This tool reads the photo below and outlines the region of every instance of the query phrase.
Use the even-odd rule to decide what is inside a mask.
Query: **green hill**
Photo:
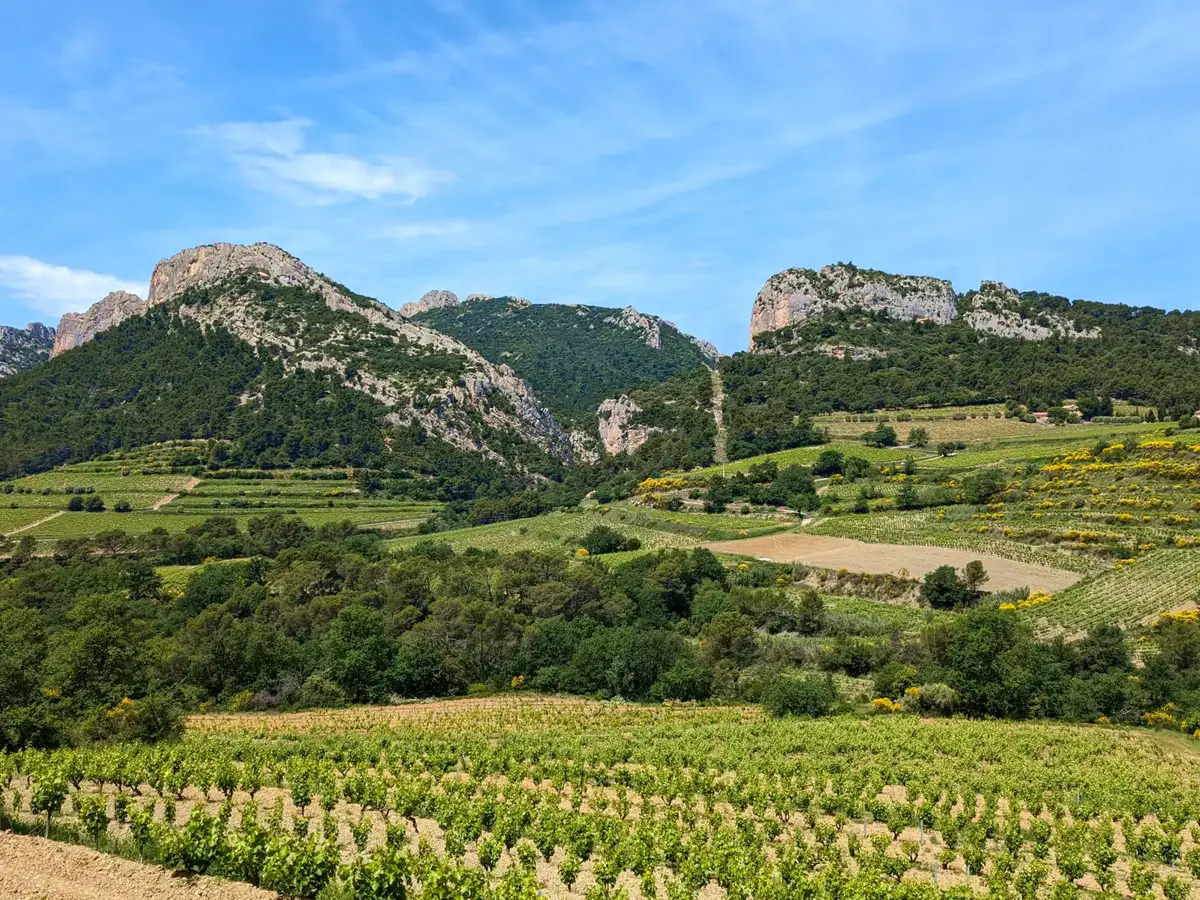
[[[617,397],[638,387],[662,381],[714,362],[713,353],[666,321],[634,311],[582,305],[536,304],[510,297],[479,299],[420,312],[411,321],[425,324],[466,344],[494,363],[506,363],[528,384],[564,426],[573,425],[593,430],[598,406],[603,400]]]

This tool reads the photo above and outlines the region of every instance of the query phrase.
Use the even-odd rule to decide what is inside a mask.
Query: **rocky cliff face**
[[[620,397],[603,401],[598,408],[598,424],[600,439],[606,453],[614,455],[626,452],[633,452],[640,448],[658,429],[649,426],[631,424],[635,414],[641,411],[641,407],[626,394]]]
[[[55,330],[40,323],[31,323],[23,329],[7,326],[0,326],[0,379],[35,366],[47,360],[54,344]]]
[[[56,331],[53,349],[51,355],[53,357],[79,346],[130,317],[143,314],[149,305],[136,295],[122,291],[111,293],[82,313],[68,313],[63,316]]]
[[[662,344],[660,326],[661,321],[658,317],[642,314],[631,306],[621,309],[617,314],[606,317],[603,321],[625,330],[637,334],[646,345],[654,349],[661,349]]]
[[[752,349],[758,334],[779,329],[829,310],[859,307],[872,312],[883,312],[895,319],[923,319],[942,324],[952,321],[957,313],[957,299],[951,282],[929,277],[896,275],[839,264],[825,267],[818,271],[810,269],[789,269],[770,278],[756,297],[751,317],[750,336]]]
[[[1003,337],[1039,341],[1058,336],[1065,339],[1095,339],[1100,337],[1099,328],[1080,329],[1073,322],[1056,315],[1043,313],[1031,319],[1022,313],[1020,296],[1001,282],[983,281],[978,291],[970,296],[968,303],[969,308],[962,318],[977,332]]]
[[[406,318],[412,317],[429,310],[455,306],[459,305],[459,299],[453,292],[445,290],[431,290],[426,293],[415,303],[407,303],[400,307],[400,315]]]
[[[286,350],[289,367],[337,372],[349,387],[368,393],[389,407],[389,420],[396,424],[419,423],[430,433],[464,449],[493,454],[481,434],[481,427],[513,432],[566,462],[573,458],[569,439],[526,384],[506,366],[491,364],[479,354],[440,332],[405,320],[403,315],[376,301],[351,295],[278,247],[262,243],[248,246],[220,244],[190,249],[158,264],[151,282],[150,304],[180,301],[178,313],[206,327],[223,327],[252,344]],[[229,279],[247,274],[255,282],[303,288],[340,315],[334,324],[314,330],[300,313],[264,309],[253,289],[248,292]],[[188,289],[230,283],[230,291],[191,300]],[[452,293],[422,299],[441,305],[458,302]],[[423,358],[432,363],[422,368]]]

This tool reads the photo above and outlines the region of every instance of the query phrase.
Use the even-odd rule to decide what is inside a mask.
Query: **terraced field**
[[[1200,606],[1200,552],[1164,549],[1155,551],[1131,564],[1126,564],[1057,594],[1047,603],[1029,610],[1028,614],[1042,633],[1078,634],[1097,624],[1116,624],[1127,627],[1150,623],[1162,612]]]
[[[345,470],[250,472],[239,478],[205,477],[202,469],[166,470],[162,468],[176,453],[196,450],[192,443],[178,442],[30,476],[5,483],[0,500],[0,533],[32,537],[44,543],[117,531],[136,536],[161,528],[179,534],[215,515],[233,517],[243,529],[249,519],[271,512],[294,514],[313,526],[345,521],[386,531],[411,532],[441,504],[363,496]],[[100,512],[69,511],[68,506],[74,496],[86,501],[99,497],[105,508]],[[115,511],[127,503],[129,511]]]

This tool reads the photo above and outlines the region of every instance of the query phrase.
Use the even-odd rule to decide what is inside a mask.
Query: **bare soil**
[[[215,898],[219,900],[274,900],[279,895],[244,884],[204,877],[190,878],[177,877],[165,869],[99,853],[83,847],[0,831],[0,900],[193,900],[197,898]]]
[[[1025,587],[1054,593],[1080,581],[1081,575],[1041,565],[1019,562],[966,550],[923,545],[901,545],[869,543],[850,539],[788,532],[783,534],[707,544],[707,548],[716,552],[736,554],[785,563],[797,562],[828,569],[877,574],[887,574],[919,578],[943,564],[960,569],[972,560],[981,560],[989,576],[986,590],[999,591]]]

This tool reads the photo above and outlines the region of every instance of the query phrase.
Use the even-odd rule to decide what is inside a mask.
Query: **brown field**
[[[0,897],[4,900],[192,900],[197,897],[225,900],[269,900],[279,895],[246,884],[205,877],[187,878],[173,876],[171,872],[158,866],[141,864],[82,847],[0,831]]]
[[[998,591],[1027,587],[1052,593],[1070,586],[1082,578],[1079,574],[1040,565],[1019,562],[967,550],[919,545],[901,545],[869,543],[848,539],[791,532],[769,536],[708,544],[707,548],[716,552],[735,554],[784,563],[798,562],[822,568],[876,574],[888,574],[919,578],[943,564],[960,569],[970,561],[981,560],[988,573],[987,590]]]
[[[434,699],[382,706],[368,706],[289,713],[209,713],[190,716],[186,723],[190,731],[287,734],[367,732],[379,727],[396,726],[438,729],[462,727],[473,715],[484,714],[493,727],[518,730],[565,724],[584,727],[593,717],[629,716],[631,720],[705,718],[704,708],[686,705],[664,706],[604,702],[581,697],[558,697],[522,692],[491,697],[442,700]],[[761,717],[761,708],[755,705],[736,708],[742,721],[752,721]]]
[[[941,441],[952,441],[975,442],[1007,438],[1043,435],[1050,433],[1048,426],[1025,423],[1012,419],[978,417],[973,419],[957,420],[947,417],[938,417],[908,422],[888,421],[889,425],[895,429],[901,443],[907,443],[910,430],[916,427],[924,427],[929,434],[930,447]],[[821,419],[817,423],[828,428],[835,439],[855,439],[876,427],[870,423]]]

